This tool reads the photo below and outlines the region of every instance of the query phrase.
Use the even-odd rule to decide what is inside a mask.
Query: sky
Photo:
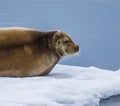
[[[82,66],[87,67],[91,66],[95,66],[100,68],[114,70],[118,70],[120,67],[120,20],[119,22],[120,16],[120,1],[118,0],[2,0],[0,3],[0,27],[27,27],[36,29],[44,31],[55,30],[60,30],[66,32],[76,43],[80,45],[81,52],[77,55],[70,57],[65,58],[60,61],[59,63],[64,64]]]

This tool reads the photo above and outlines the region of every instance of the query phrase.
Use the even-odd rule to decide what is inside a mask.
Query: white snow
[[[22,78],[0,78],[0,106],[95,106],[99,105],[99,102],[101,98],[107,98],[113,95],[115,95],[120,94],[120,71],[111,71],[100,69],[93,67],[80,67],[74,66],[60,65],[56,65],[56,66],[49,75],[40,77]]]

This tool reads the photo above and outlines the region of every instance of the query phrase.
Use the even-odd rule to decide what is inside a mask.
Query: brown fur
[[[28,29],[18,29],[12,28],[14,29],[0,29],[0,76],[3,77],[24,77],[35,76],[44,75],[48,74],[60,59],[63,56],[68,54],[72,54],[78,51],[78,46],[72,42],[71,38],[68,37],[65,33],[57,31],[44,32],[36,30]],[[60,39],[62,44],[63,43],[61,39],[65,40],[65,37],[70,40],[70,44],[66,46],[66,44],[64,45],[61,44],[61,47],[58,43],[58,42]],[[71,53],[65,53],[65,48],[70,46],[71,44],[71,48],[73,48],[75,49],[71,49]],[[76,48],[77,46],[77,50]]]

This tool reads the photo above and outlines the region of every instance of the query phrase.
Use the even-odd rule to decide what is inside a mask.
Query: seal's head
[[[53,36],[54,42],[55,40],[54,46],[56,50],[60,57],[61,56],[62,58],[62,56],[71,55],[78,52],[79,50],[79,46],[73,42],[71,38],[65,33],[60,31],[57,31],[55,35]]]

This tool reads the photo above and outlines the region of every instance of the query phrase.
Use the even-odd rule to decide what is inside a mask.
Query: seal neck
[[[57,58],[59,60],[63,57],[63,53],[60,51],[55,49],[57,48],[53,47],[55,46],[53,39],[53,38],[55,31],[51,32],[48,33],[47,31],[45,35],[39,36],[38,37],[35,41],[40,49],[39,51],[43,53],[47,53],[49,55],[53,55],[54,54]]]
[[[53,42],[52,43],[53,39],[53,34],[51,34],[47,35],[47,37],[48,47],[51,53],[55,53],[54,54],[58,59],[58,60],[62,58],[63,57],[63,53],[61,51],[55,50],[57,49],[53,46],[55,46]],[[53,33],[52,31],[51,33]]]

